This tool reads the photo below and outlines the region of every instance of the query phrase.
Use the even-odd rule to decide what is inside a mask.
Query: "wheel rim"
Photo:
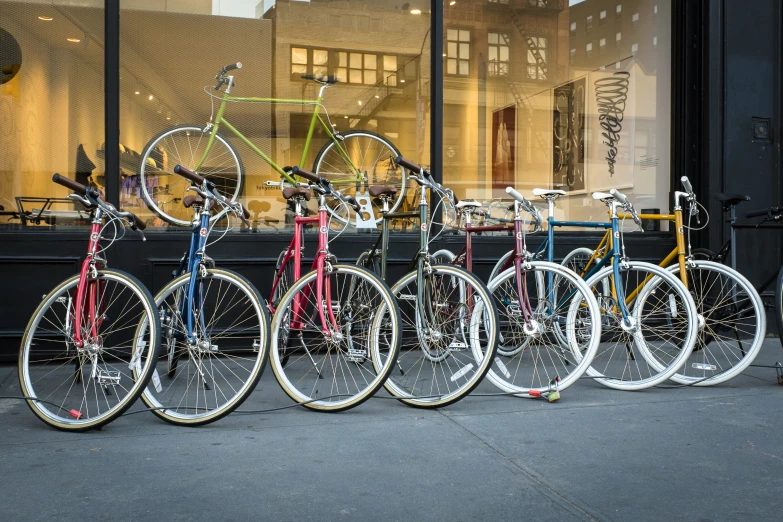
[[[181,126],[165,132],[147,145],[140,159],[139,167],[142,194],[149,208],[167,222],[175,225],[186,226],[191,222],[192,211],[180,204],[190,186],[191,182],[173,173],[174,166],[178,164],[191,169],[196,169],[206,149],[210,135],[197,126]],[[200,174],[215,183],[220,193],[234,202],[239,196],[242,186],[243,169],[237,152],[222,136],[218,134],[204,163],[198,170]],[[165,181],[169,189],[163,191],[160,186],[150,188],[146,180]],[[165,150],[165,161],[163,155],[155,148]]]
[[[23,355],[20,365],[22,369],[21,382],[25,394],[47,401],[32,403],[35,412],[46,422],[65,429],[103,425],[118,415],[134,401],[153,363],[151,355],[157,347],[159,331],[152,306],[144,292],[116,274],[99,272],[99,276],[87,284],[96,288],[96,309],[101,311],[93,322],[86,318],[82,321],[83,347],[78,347],[74,340],[74,315],[78,277],[72,279],[47,297],[32,320],[25,335]],[[144,333],[140,334],[137,327],[141,323],[144,327]]]
[[[411,404],[432,407],[451,403],[465,396],[480,382],[487,370],[496,348],[497,324],[494,308],[485,309],[489,296],[478,281],[474,281],[464,272],[455,267],[439,266],[427,275],[425,298],[436,313],[423,315],[417,312],[416,295],[417,282],[415,273],[408,274],[391,288],[399,303],[402,322],[402,339],[397,368],[390,376],[386,386],[389,392]],[[438,357],[431,356],[437,350]],[[462,299],[471,295],[473,299]]]
[[[634,301],[629,304],[629,316],[633,321],[633,327],[624,326],[623,318],[614,296],[612,268],[608,267],[589,279],[587,283],[596,296],[601,311],[602,329],[601,341],[588,373],[607,386],[620,389],[644,389],[655,385],[671,377],[690,354],[696,339],[696,320],[693,301],[680,281],[658,267],[645,263],[631,263],[621,270],[621,287],[625,295],[630,295],[641,284],[641,289]],[[609,288],[610,294],[605,294],[605,288]]]
[[[575,382],[589,366],[596,348],[600,331],[600,318],[586,286],[575,274],[568,272],[557,264],[532,263],[531,269],[523,271],[524,285],[532,312],[532,318],[523,312],[517,292],[516,270],[512,267],[491,282],[490,287],[499,318],[500,337],[497,355],[488,375],[490,381],[505,392],[526,393],[531,390],[543,391],[566,388]]]
[[[187,329],[182,311],[185,292],[190,276],[186,274],[172,283],[156,297],[156,304],[163,322],[163,345],[174,347],[174,352],[161,353],[158,368],[165,368],[166,359],[176,359],[176,372],[154,371],[152,381],[143,394],[144,401],[150,408],[161,408],[155,413],[170,422],[183,424],[208,422],[222,417],[240,405],[253,389],[261,375],[268,351],[268,328],[266,315],[254,289],[247,282],[228,272],[212,269],[203,277],[199,276],[196,283],[196,297],[192,305],[195,343],[189,343],[186,336]]]
[[[406,170],[396,165],[395,161],[399,153],[390,143],[371,133],[354,132],[345,134],[339,141],[350,159],[353,167],[347,166],[345,159],[334,143],[330,143],[316,161],[314,169],[317,174],[332,181],[337,189],[343,193],[361,200],[363,195],[373,212],[373,216],[365,216],[365,219],[374,221],[377,226],[382,220],[381,205],[367,194],[367,188],[372,185],[392,186],[397,188],[396,198],[390,207],[390,211],[395,211],[399,206],[404,195],[406,179]],[[330,204],[329,211],[341,224],[354,219],[353,213],[340,204]],[[361,183],[348,183],[356,177],[352,169],[357,169],[366,180]]]
[[[396,359],[398,343],[398,319],[391,295],[382,283],[368,272],[357,267],[335,266],[333,272],[324,279],[331,285],[331,307],[338,328],[327,335],[323,332],[315,290],[316,272],[311,272],[300,278],[283,298],[274,316],[271,358],[275,375],[284,391],[296,401],[314,409],[338,411],[356,406],[371,396],[385,381]],[[329,325],[331,325],[325,300],[320,304]],[[299,314],[294,315],[294,303],[299,303]]]

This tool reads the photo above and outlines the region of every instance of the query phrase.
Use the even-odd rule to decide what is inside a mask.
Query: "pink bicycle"
[[[334,189],[328,180],[295,166],[290,173],[311,181],[310,185],[285,181],[266,184],[281,187],[284,199],[293,201],[296,211],[294,236],[288,248],[281,253],[274,280],[270,308],[273,312],[270,359],[275,376],[283,389],[291,398],[310,409],[329,412],[341,411],[357,406],[373,395],[384,383],[396,363],[400,340],[400,313],[395,299],[385,283],[366,269],[352,265],[340,265],[329,251],[329,235],[332,216],[327,206],[327,198],[333,198],[338,204],[357,208],[358,203]],[[317,225],[318,246],[313,259],[310,272],[302,275],[304,225]],[[320,201],[317,216],[303,216],[304,205],[314,192]]]

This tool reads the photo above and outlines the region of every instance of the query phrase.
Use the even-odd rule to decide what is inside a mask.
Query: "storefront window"
[[[495,198],[506,198],[505,188],[512,185],[531,198],[533,188],[562,189],[568,194],[558,201],[558,217],[579,220],[605,220],[606,207],[590,197],[592,192],[616,188],[629,195],[637,209],[669,209],[671,3],[658,0],[615,1],[609,0],[568,0],[490,2],[461,1],[444,8],[446,43],[443,85],[444,115],[443,183],[454,189],[458,197],[485,201]],[[487,42],[486,46],[471,46],[467,55],[458,54],[459,35],[471,34],[470,42]],[[508,75],[499,74],[500,45],[507,45]],[[643,13],[655,13],[656,24],[644,24]],[[458,60],[472,63],[460,76]]]
[[[103,1],[63,1],[44,2],[24,1],[0,1],[0,67],[3,71],[0,86],[0,227],[22,224],[26,229],[55,224],[60,227],[85,225],[90,215],[67,198],[68,190],[50,181],[54,172],[103,188],[105,180],[102,156],[104,136],[103,44],[104,24]]]
[[[411,2],[405,10],[382,0],[346,1],[231,1],[158,2],[122,0],[120,63],[124,80],[121,96],[121,140],[129,159],[121,165],[122,204],[147,219],[153,226],[168,227],[189,221],[192,211],[181,206],[187,184],[172,173],[173,165],[182,162],[197,163],[202,158],[211,132],[210,122],[216,123],[225,86],[215,90],[215,75],[226,65],[239,62],[243,65],[229,73],[235,77],[230,96],[265,100],[226,102],[215,143],[201,166],[228,193],[234,192],[250,211],[254,230],[271,232],[293,226],[292,206],[283,199],[279,188],[267,186],[266,181],[278,182],[281,176],[259,152],[279,167],[298,165],[314,171],[320,150],[334,139],[362,130],[379,136],[412,161],[429,163],[430,22],[428,1]],[[390,183],[400,176],[391,151],[364,140],[348,153],[362,158],[360,179],[340,186],[348,193],[367,196],[368,185]],[[339,82],[324,89],[322,104],[314,104],[323,85],[301,76],[336,76]],[[173,136],[150,144],[152,138],[168,131]],[[410,187],[403,199],[413,201],[415,187]],[[321,118],[311,132],[314,108]],[[145,203],[145,192],[156,208],[150,211]]]

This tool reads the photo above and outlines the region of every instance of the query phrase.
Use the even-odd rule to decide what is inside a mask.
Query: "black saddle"
[[[751,200],[750,196],[741,194],[731,193],[717,193],[712,196],[720,202],[721,202],[724,210],[725,211],[729,210],[731,206],[734,206],[742,202],[749,201]]]

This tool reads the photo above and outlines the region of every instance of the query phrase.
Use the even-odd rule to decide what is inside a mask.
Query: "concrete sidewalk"
[[[268,414],[233,415],[208,427],[188,429],[167,425],[148,412],[121,418],[99,432],[73,434],[54,431],[35,418],[22,401],[0,400],[0,520],[58,519],[139,520],[490,520],[744,520],[780,518],[783,507],[783,386],[776,385],[774,369],[752,368],[730,383],[712,388],[653,389],[636,393],[613,391],[586,380],[565,391],[559,403],[474,395],[496,391],[485,383],[471,397],[442,411],[415,410],[392,400],[374,399],[350,412],[328,416],[296,408]],[[269,370],[242,410],[265,409],[289,404]],[[767,340],[755,364],[783,363],[783,351],[777,339]],[[15,366],[1,366],[0,395],[19,395]]]

